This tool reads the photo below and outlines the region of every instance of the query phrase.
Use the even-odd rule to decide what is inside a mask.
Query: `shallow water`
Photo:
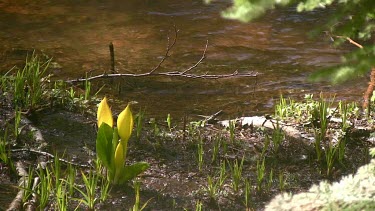
[[[81,77],[89,70],[93,74],[99,74],[110,67],[108,45],[112,41],[115,47],[116,69],[119,72],[145,73],[155,67],[165,52],[168,35],[172,37],[174,23],[179,30],[177,43],[170,56],[159,71],[185,70],[200,59],[207,39],[209,43],[207,58],[192,72],[199,74],[205,73],[216,74],[230,73],[236,70],[243,73],[258,72],[257,82],[251,78],[238,78],[215,80],[194,80],[156,77],[150,78],[126,78],[122,86],[123,93],[118,96],[120,107],[128,101],[134,100],[139,102],[138,107],[146,108],[148,115],[165,116],[169,113],[176,117],[181,117],[184,113],[209,115],[223,109],[227,116],[252,115],[271,111],[280,94],[301,98],[307,93],[318,93],[322,91],[331,95],[336,94],[336,98],[359,101],[366,85],[364,79],[333,87],[327,83],[311,83],[307,81],[308,75],[320,68],[338,64],[342,55],[349,50],[351,46],[336,48],[331,45],[329,38],[321,35],[311,39],[308,33],[313,27],[323,24],[330,11],[321,11],[305,14],[297,14],[294,7],[268,12],[264,17],[250,23],[242,23],[235,21],[222,19],[219,12],[228,6],[227,1],[218,1],[206,6],[200,0],[180,1],[169,0],[149,1],[122,1],[118,0],[98,1],[67,1],[57,3],[45,0],[36,2],[32,1],[0,1],[0,43],[2,50],[0,67],[2,72],[24,60],[25,56],[33,49],[40,51],[53,58],[56,63],[52,69],[56,79],[69,79]],[[102,81],[110,87],[111,81]],[[101,93],[111,95],[109,90]]]
[[[0,72],[5,72],[15,65],[20,65],[33,49],[53,58],[54,64],[51,70],[55,79],[71,79],[81,77],[89,70],[93,74],[101,74],[110,67],[108,47],[109,42],[114,42],[116,57],[116,71],[123,73],[144,73],[156,66],[165,52],[168,35],[172,37],[174,23],[179,30],[177,43],[169,58],[159,71],[181,71],[193,65],[201,57],[206,40],[210,40],[206,58],[192,73],[226,74],[237,70],[242,73],[259,72],[257,80],[250,78],[235,78],[216,80],[189,79],[164,77],[126,78],[120,95],[111,92],[111,80],[100,81],[94,86],[99,87],[104,83],[108,87],[100,94],[113,95],[111,99],[115,98],[119,100],[110,104],[118,111],[129,101],[134,100],[139,102],[134,109],[145,108],[148,115],[166,118],[168,113],[172,113],[172,120],[180,119],[184,114],[210,115],[222,109],[225,113],[221,118],[227,118],[271,112],[280,95],[303,98],[304,94],[324,92],[327,96],[336,94],[336,99],[359,101],[366,86],[365,79],[354,80],[342,85],[333,86],[327,83],[311,83],[307,80],[309,74],[322,68],[338,64],[342,55],[353,47],[349,45],[338,48],[333,47],[328,37],[321,35],[311,39],[307,33],[315,26],[321,25],[330,11],[321,11],[305,14],[296,13],[294,7],[268,12],[264,17],[250,23],[242,23],[220,18],[220,12],[228,5],[227,1],[217,1],[207,6],[199,0],[178,1],[174,0],[89,0],[66,1],[57,3],[49,0],[31,1],[24,0],[12,1],[0,1]],[[40,116],[36,124],[41,130],[53,149],[62,152],[69,152],[72,159],[79,161],[90,159],[83,147],[94,149],[95,133],[95,126],[90,125],[90,119],[70,113],[61,112]],[[165,184],[170,183],[167,190],[177,195],[187,187],[200,189],[194,186],[205,184],[206,177],[198,174],[198,182],[193,184],[189,182],[182,184],[180,180],[173,180],[182,172],[189,176],[189,172],[180,171],[192,165],[196,171],[194,152],[188,153],[185,147],[179,148],[175,146],[178,142],[170,141],[167,146],[171,151],[143,149],[143,152],[152,154],[147,157],[137,158],[158,166],[156,176],[164,171],[170,174],[168,179],[150,177],[151,193],[141,193],[146,200],[155,196],[154,190],[165,191]],[[129,205],[129,194],[116,203],[116,198],[109,206],[123,208],[123,204]],[[163,193],[157,197],[175,203],[175,198]],[[311,178],[302,170],[301,178],[310,182],[316,177]],[[300,173],[301,165],[291,164],[296,174]],[[301,151],[298,147],[290,156],[295,157]],[[11,192],[3,185],[1,189],[4,194]],[[0,205],[9,204],[10,198],[0,202]],[[135,158],[139,151],[133,150],[131,158]],[[177,169],[164,169],[165,165],[175,167]],[[247,168],[248,176],[252,176],[251,168]],[[178,199],[176,203],[187,203]],[[287,159],[287,168],[291,159]],[[207,152],[213,147],[208,146]],[[307,187],[311,184],[303,184]]]

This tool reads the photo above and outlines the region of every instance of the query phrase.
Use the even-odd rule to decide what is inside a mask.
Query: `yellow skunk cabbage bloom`
[[[133,118],[132,113],[130,109],[130,105],[128,104],[126,108],[120,113],[118,117],[117,122],[118,133],[122,141],[128,141],[131,135],[133,127]]]
[[[104,122],[110,126],[111,127],[113,127],[113,120],[112,113],[109,107],[107,102],[107,98],[105,96],[102,101],[100,103],[97,111],[97,115],[98,127],[100,127],[103,122]]]
[[[115,156],[114,160],[115,166],[116,171],[121,169],[123,167],[124,163],[124,148],[122,143],[120,142],[119,142],[116,148],[115,152]]]
[[[119,142],[117,146],[115,151],[114,162],[115,166],[114,164],[115,169],[114,167],[115,174],[113,180],[114,184],[117,184],[121,174],[122,174],[125,161],[124,147],[122,143],[123,142]]]

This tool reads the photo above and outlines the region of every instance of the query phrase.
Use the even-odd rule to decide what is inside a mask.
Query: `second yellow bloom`
[[[122,111],[118,117],[117,122],[118,133],[122,141],[128,141],[131,135],[133,127],[133,117],[129,104],[128,104],[126,108]]]

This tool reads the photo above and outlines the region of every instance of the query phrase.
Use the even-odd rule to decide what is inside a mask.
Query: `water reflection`
[[[222,19],[218,13],[228,5],[228,1],[217,1],[210,5],[205,5],[199,0],[182,1],[168,0],[123,1],[119,0],[95,1],[71,1],[57,2],[44,0],[36,1],[0,1],[0,41],[3,48],[0,67],[2,72],[23,60],[29,49],[37,49],[54,58],[59,66],[53,70],[57,78],[73,78],[80,77],[87,71],[92,70],[94,74],[99,74],[109,68],[108,42],[114,42],[116,57],[116,67],[119,72],[147,72],[157,64],[164,53],[166,45],[166,38],[174,23],[180,29],[178,42],[169,60],[165,62],[161,71],[181,70],[194,64],[200,57],[207,38],[210,43],[206,59],[194,72],[199,73],[211,73],[216,74],[232,72],[236,70],[247,72],[254,71],[261,73],[256,83],[254,79],[229,79],[212,81],[163,78],[133,79],[126,79],[120,99],[124,101],[135,100],[150,113],[163,116],[169,113],[180,117],[183,113],[210,114],[222,109],[230,116],[254,114],[269,111],[280,94],[302,97],[304,93],[319,92],[338,93],[336,98],[358,100],[366,84],[355,81],[350,84],[333,87],[327,84],[312,84],[306,81],[306,76],[318,68],[336,64],[340,61],[340,56],[348,50],[332,48],[330,41],[322,36],[317,39],[310,39],[307,33],[313,26],[324,23],[324,17],[329,15],[329,11],[322,11],[306,14],[299,14],[292,8],[269,12],[266,16],[251,23],[242,23]]]

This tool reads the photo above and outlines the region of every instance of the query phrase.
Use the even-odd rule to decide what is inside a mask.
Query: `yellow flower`
[[[118,117],[117,121],[118,133],[122,141],[128,141],[131,135],[133,127],[133,118],[132,113],[130,109],[130,105],[128,104],[126,108],[122,111]]]
[[[116,172],[122,168],[124,164],[124,148],[122,143],[120,142],[119,142],[116,148],[115,152],[115,156],[114,160]]]
[[[111,127],[113,127],[113,120],[112,113],[109,107],[107,102],[107,98],[105,96],[102,101],[100,103],[97,111],[97,115],[98,127],[100,127],[103,122],[107,124]]]

